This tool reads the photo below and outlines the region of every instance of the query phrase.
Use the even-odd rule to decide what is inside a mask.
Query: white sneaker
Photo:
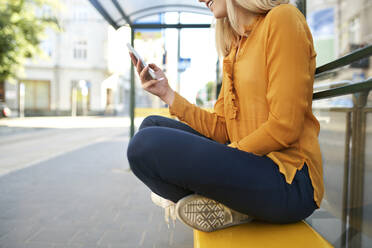
[[[170,217],[173,221],[173,226],[175,226],[176,217],[175,208],[176,204],[175,203],[160,196],[153,192],[151,192],[151,198],[154,204],[164,208],[165,212],[165,221],[167,224],[169,229],[169,219]]]
[[[195,229],[206,232],[210,232],[221,229],[231,226],[245,223],[250,222],[253,218],[241,213],[231,209],[221,203],[211,199],[196,194],[192,194],[183,198],[177,202],[176,207],[176,213],[178,218],[185,224]]]

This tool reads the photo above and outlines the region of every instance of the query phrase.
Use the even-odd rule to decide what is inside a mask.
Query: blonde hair
[[[227,13],[227,17],[216,20],[215,29],[216,27],[216,44],[217,50],[219,55],[225,57],[230,51],[232,45],[238,42],[238,37],[242,35],[239,30],[241,30],[240,25],[237,18],[236,9],[238,6],[248,11],[258,14],[263,14],[269,12],[273,8],[281,4],[285,4],[289,2],[289,0],[226,0]]]

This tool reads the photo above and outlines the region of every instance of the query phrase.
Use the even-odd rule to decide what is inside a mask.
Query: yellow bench
[[[334,247],[306,223],[304,221],[292,224],[284,224],[286,225],[264,223],[257,221],[253,221],[253,222],[208,233],[194,230],[194,248],[274,248],[330,248]]]
[[[172,118],[169,112],[169,109],[167,108],[135,108],[135,117],[146,117],[150,115],[158,115],[170,118]],[[211,112],[214,110],[211,108],[202,108],[210,112]]]
[[[168,108],[135,108],[135,117],[146,117],[150,115],[158,115],[170,118],[172,116],[170,116]]]

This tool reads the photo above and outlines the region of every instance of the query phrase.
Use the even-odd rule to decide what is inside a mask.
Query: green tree
[[[57,19],[51,14],[58,6],[57,2],[53,0],[0,0],[0,83],[10,78],[17,78],[17,72],[21,69],[26,58],[31,58],[42,53],[39,46],[44,37],[44,32],[47,27],[58,29]],[[44,10],[51,10],[46,15]]]

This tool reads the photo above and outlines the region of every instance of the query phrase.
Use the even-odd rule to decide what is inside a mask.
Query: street
[[[174,229],[171,224],[169,230],[165,222],[163,209],[153,204],[150,198],[150,190],[137,179],[130,171],[126,157],[126,150],[129,139],[129,120],[125,118],[68,118],[58,117],[56,118],[28,118],[24,120],[0,120],[0,248],[12,248],[103,247],[107,248],[126,247],[192,247],[193,243],[192,230],[177,221]]]

